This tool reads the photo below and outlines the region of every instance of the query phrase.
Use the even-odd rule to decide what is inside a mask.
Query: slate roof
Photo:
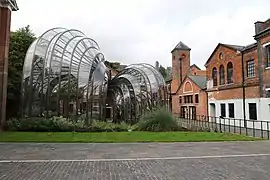
[[[206,76],[191,75],[188,75],[189,78],[197,85],[202,89],[206,88],[207,84],[207,81]]]
[[[198,69],[199,70],[201,70],[201,68],[200,68],[195,64],[194,64],[190,66],[190,68],[194,67]]]
[[[241,51],[244,47],[245,49],[245,46],[236,45],[224,44],[223,45],[231,48],[237,50]]]
[[[176,50],[191,50],[191,48],[190,48],[182,42],[180,41],[171,52],[171,53]]]
[[[244,47],[245,48],[241,51],[244,51],[252,48],[257,46],[257,42],[250,44]]]
[[[206,60],[205,66],[207,66],[210,61],[212,57],[220,46],[222,46],[238,51],[242,51],[245,47],[246,46],[235,45],[227,44],[219,43],[211,54],[207,61]]]

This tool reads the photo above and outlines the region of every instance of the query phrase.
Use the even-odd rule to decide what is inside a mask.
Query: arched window
[[[230,61],[227,65],[227,82],[228,84],[233,83],[233,65]]]
[[[215,66],[212,70],[212,76],[213,82],[213,86],[217,86],[217,69]]]
[[[220,65],[219,72],[220,81],[220,85],[224,85],[225,83],[225,77],[224,66],[222,65]]]

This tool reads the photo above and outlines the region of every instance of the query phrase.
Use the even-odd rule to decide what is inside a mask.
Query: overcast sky
[[[219,42],[223,43],[241,45],[246,45],[254,42],[254,21],[264,21],[270,18],[270,0],[161,0],[60,0],[17,0],[20,11],[13,12],[11,29],[14,30],[29,24],[37,36],[41,35],[45,30],[55,27],[62,27],[81,30],[89,37],[93,38],[99,43],[101,50],[105,55],[106,59],[110,61],[118,61],[125,64],[144,62],[154,65],[155,61],[159,61],[163,66],[171,66],[171,54],[170,52],[179,41],[183,42],[191,48],[191,64],[196,63],[199,67],[204,68],[204,64],[216,46]]]

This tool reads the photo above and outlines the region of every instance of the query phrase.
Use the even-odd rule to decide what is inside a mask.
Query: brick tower
[[[174,93],[176,92],[178,88],[181,84],[184,78],[189,71],[190,67],[190,48],[182,42],[180,41],[176,46],[171,52],[172,56],[172,77],[171,92]]]
[[[5,125],[6,106],[7,86],[8,66],[8,59],[9,45],[10,31],[11,15],[11,11],[17,11],[18,9],[17,4],[15,0],[0,0],[0,131]]]

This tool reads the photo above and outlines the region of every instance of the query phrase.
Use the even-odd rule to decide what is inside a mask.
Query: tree
[[[165,68],[161,65],[159,67],[159,71],[162,75],[164,78],[165,80],[167,77],[167,73]]]
[[[35,40],[35,36],[32,32],[29,25],[14,32],[11,32],[9,51],[9,59],[8,78],[7,99],[7,118],[11,117],[16,116],[19,111],[21,96],[21,87],[22,75],[24,60],[27,51],[32,42]]]

